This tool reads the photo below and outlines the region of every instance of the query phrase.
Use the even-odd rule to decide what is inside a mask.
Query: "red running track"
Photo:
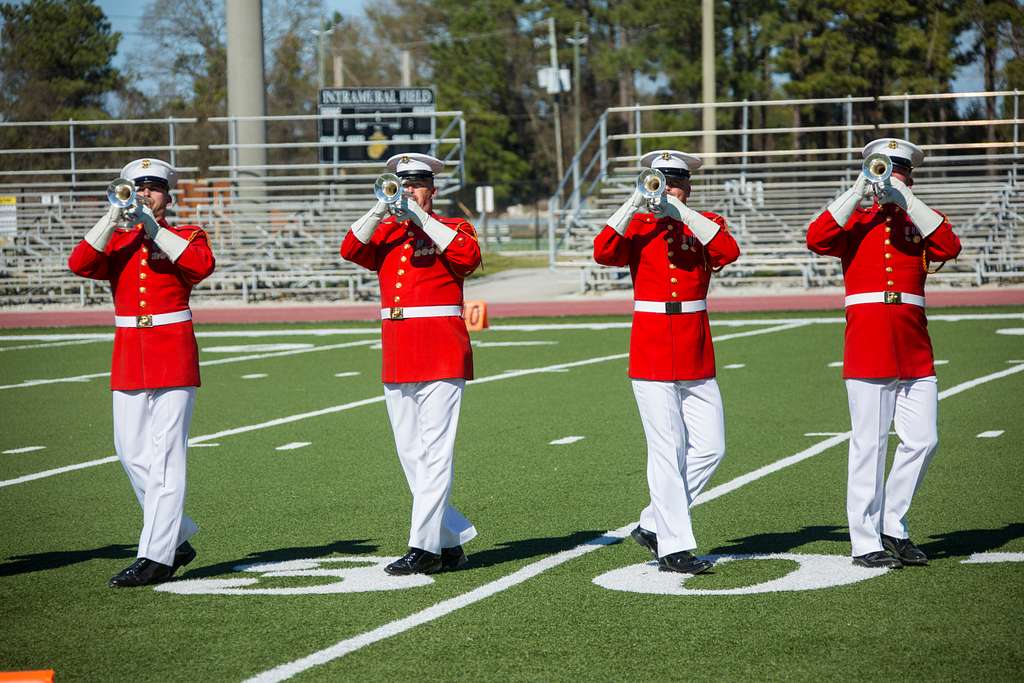
[[[328,322],[371,320],[379,318],[379,307],[374,304],[338,304],[326,305],[216,307],[192,309],[196,323],[267,323]],[[528,317],[551,317],[581,315],[630,315],[633,301],[626,299],[598,299],[511,303],[495,303],[488,305],[489,318]],[[827,294],[807,293],[788,295],[752,296],[709,296],[709,312],[754,312],[808,310],[842,311],[843,297],[841,293]],[[0,328],[91,326],[108,326],[112,324],[112,310],[107,307],[81,310],[0,311]],[[989,306],[1024,306],[1024,288],[944,290],[927,293],[928,307]]]

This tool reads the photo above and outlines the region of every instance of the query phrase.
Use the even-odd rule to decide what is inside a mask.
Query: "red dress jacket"
[[[188,309],[191,288],[214,272],[215,261],[205,233],[197,226],[172,227],[160,219],[160,225],[190,242],[175,264],[145,235],[140,225],[126,231],[116,230],[102,253],[83,239],[70,254],[68,265],[71,271],[83,277],[109,281],[113,295],[115,315],[122,316],[169,313]],[[145,328],[115,328],[110,389],[124,391],[200,385],[198,350],[191,321]]]
[[[868,209],[857,208],[844,226],[839,226],[829,211],[825,211],[810,224],[806,238],[808,248],[816,253],[842,258],[846,295],[871,292],[893,291],[923,296],[929,262],[944,262],[957,256],[962,248],[947,219],[928,237],[923,237],[902,209],[892,204],[876,205]],[[866,303],[846,307],[843,378],[870,379],[892,378],[911,379],[934,375],[934,361],[924,308],[911,304]]]
[[[736,260],[740,248],[727,230],[725,218],[703,211],[703,215],[719,224],[721,228],[708,245],[702,245],[685,224],[667,217],[656,218],[653,214],[635,214],[622,237],[608,225],[594,240],[594,258],[599,264],[618,267],[629,266],[633,283],[635,300],[664,302],[706,299],[711,273]],[[671,314],[634,312],[630,348],[629,377],[635,379],[666,381],[707,379],[715,376],[715,359],[707,311]]]
[[[461,307],[463,303],[463,280],[477,268],[482,260],[474,228],[464,220],[430,215],[459,233],[443,253],[421,228],[411,221],[399,221],[392,216],[383,219],[367,245],[360,242],[350,230],[339,249],[342,257],[378,274],[383,308],[453,305]],[[464,320],[458,316],[382,320],[382,382],[387,383],[418,382],[473,377],[473,363],[469,337]]]

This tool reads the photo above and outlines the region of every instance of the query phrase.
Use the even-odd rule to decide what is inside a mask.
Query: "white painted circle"
[[[1020,336],[1024,336],[1024,328],[1004,328],[996,330],[996,333],[1001,335]]]
[[[399,558],[374,556],[346,556],[342,557],[316,558],[236,566],[235,571],[253,573],[265,578],[311,577],[315,578],[336,577],[338,581],[304,586],[269,588],[250,587],[259,584],[259,578],[203,579],[179,580],[158,585],[153,590],[184,595],[316,595],[408,589],[431,584],[433,580],[430,576],[419,574],[404,576],[389,576],[384,571],[384,567]]]
[[[884,574],[888,569],[872,569],[853,565],[850,557],[830,555],[784,553],[775,554],[706,556],[717,565],[735,561],[790,560],[798,563],[799,567],[779,578],[748,586],[726,589],[690,589],[685,584],[693,576],[671,572],[660,572],[656,561],[633,565],[608,572],[593,579],[593,583],[611,590],[649,594],[685,596],[730,595],[744,595],[771,592],[811,590],[855,583]]]
[[[304,343],[270,343],[267,344],[229,345],[205,347],[201,350],[205,353],[256,353],[311,349],[315,345]]]

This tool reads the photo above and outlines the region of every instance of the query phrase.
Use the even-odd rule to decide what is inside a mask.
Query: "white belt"
[[[413,318],[444,317],[448,317],[453,316],[462,317],[463,313],[463,307],[459,305],[439,305],[437,306],[401,307],[381,308],[381,318],[387,320],[399,320]]]
[[[634,311],[641,312],[667,314],[690,313],[708,310],[706,300],[700,300],[664,302],[646,301],[642,301],[638,300],[634,302]]]
[[[192,320],[192,315],[190,310],[185,310],[169,313],[150,315],[126,316],[115,316],[115,326],[121,328],[139,328],[160,326]]]
[[[845,307],[867,303],[904,304],[909,304],[924,308],[925,306],[925,297],[918,295],[893,291],[882,291],[878,292],[872,292],[849,295],[845,297]]]

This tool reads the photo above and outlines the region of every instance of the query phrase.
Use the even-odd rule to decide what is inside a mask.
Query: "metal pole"
[[[642,142],[640,137],[642,122],[641,112],[639,108],[639,104],[635,102],[634,119],[635,153],[638,158],[638,163],[639,163],[639,159],[642,155]]]
[[[848,94],[847,101],[845,105],[847,130],[846,141],[848,150],[853,148],[853,110],[852,95]],[[852,162],[853,157],[851,151],[847,151],[846,158],[848,162]],[[848,163],[846,174],[846,180],[850,181],[851,170]]]
[[[549,203],[548,232],[549,267],[554,270],[556,261],[555,242],[556,216],[558,209],[558,202],[557,195],[552,197]]]
[[[908,95],[910,94],[905,92],[904,107],[904,122],[905,126],[904,131],[904,139],[909,139],[910,133],[908,123],[909,125],[909,100]]]
[[[578,212],[580,200],[580,169],[581,123],[581,84],[580,61],[580,46],[584,39],[579,35],[580,29],[580,23],[576,22],[574,26],[574,34],[572,39],[574,58],[574,148],[573,177],[573,210]]]
[[[742,110],[742,128],[744,132],[742,138],[742,149],[743,155],[741,159],[741,179],[745,179],[747,160],[746,154],[749,150],[749,135],[747,131],[749,127],[749,110],[748,99],[745,98]]]
[[[1014,154],[1018,154],[1019,128],[1019,89],[1014,89],[1014,123],[1013,130]]]
[[[169,131],[168,137],[170,149],[169,157],[171,166],[176,166],[176,152],[174,148],[175,144],[175,132],[174,123],[173,120],[168,123]]]
[[[76,185],[76,166],[75,147],[74,124],[74,120],[70,119],[68,120],[69,128],[69,140],[70,160],[71,180],[72,190],[74,190]]]
[[[607,176],[607,145],[608,141],[607,128],[607,112],[604,112],[601,116],[599,123],[600,131],[600,171],[602,179]]]
[[[702,0],[702,76],[703,110],[703,150],[705,154],[714,154],[716,150],[716,137],[713,133],[716,129],[715,110],[713,106],[715,99],[715,61],[714,38],[714,0]],[[714,165],[713,159],[708,159],[709,165]]]
[[[559,93],[561,89],[561,83],[558,68],[555,23],[554,17],[548,17],[551,76],[556,84],[553,98],[554,102],[553,112],[554,114],[556,167],[557,171],[556,186],[564,176],[564,167],[562,155],[562,145],[560,115],[560,106]]]
[[[411,53],[407,50],[403,50],[400,52],[401,58],[401,83],[402,87],[411,87]]]

